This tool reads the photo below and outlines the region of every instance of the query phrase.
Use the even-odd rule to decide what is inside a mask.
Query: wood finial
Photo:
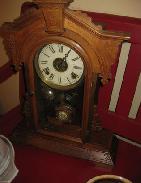
[[[46,27],[46,31],[49,33],[53,34],[60,33],[64,32],[64,9],[74,0],[33,0],[33,1],[42,11],[43,16],[45,21]]]
[[[42,7],[47,6],[51,4],[52,5],[57,5],[61,4],[66,6],[70,5],[68,4],[74,1],[72,0],[34,0],[32,1],[36,4],[38,4],[38,6]]]

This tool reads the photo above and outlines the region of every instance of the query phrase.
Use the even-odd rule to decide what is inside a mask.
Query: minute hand
[[[66,62],[66,59],[71,51],[71,48],[65,55],[65,57],[63,59],[64,62]]]

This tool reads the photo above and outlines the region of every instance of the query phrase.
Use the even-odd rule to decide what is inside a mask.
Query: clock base
[[[31,145],[39,148],[48,150],[49,151],[59,153],[65,155],[74,157],[88,160],[94,163],[95,165],[96,166],[104,168],[112,169],[114,165],[113,160],[113,158],[111,154],[111,150],[108,146],[109,146],[108,143],[106,147],[106,145],[95,143],[96,142],[83,143],[80,141],[75,141],[67,139],[63,139],[56,137],[54,137],[49,134],[44,134],[41,132],[35,132],[33,131],[27,132],[27,128],[26,130],[19,131],[19,129],[13,133],[13,134],[11,138],[12,142],[15,143],[27,145]],[[94,135],[97,136],[98,139],[98,135]]]

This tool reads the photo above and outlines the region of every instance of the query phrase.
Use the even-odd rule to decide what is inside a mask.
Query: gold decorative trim
[[[102,181],[103,182],[104,181],[105,183],[105,181],[110,179],[114,181],[115,180],[120,182],[118,183],[122,182],[120,183],[133,183],[127,179],[120,176],[112,175],[100,175],[102,176],[97,176],[93,178],[86,182],[87,183],[97,183]]]

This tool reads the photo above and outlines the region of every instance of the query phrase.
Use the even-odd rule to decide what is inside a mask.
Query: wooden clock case
[[[93,101],[96,87],[97,79],[100,75],[102,84],[107,83],[111,76],[110,72],[111,66],[116,60],[120,45],[124,41],[129,39],[129,35],[124,33],[117,33],[104,31],[100,25],[95,25],[92,21],[90,17],[80,11],[74,11],[67,8],[71,0],[34,0],[31,4],[26,3],[23,5],[20,17],[13,22],[3,24],[0,30],[0,34],[2,38],[8,55],[15,70],[20,72],[20,76],[25,80],[24,84],[25,92],[20,94],[21,107],[23,103],[24,94],[27,96],[24,102],[24,107],[27,108],[26,102],[30,106],[32,122],[29,120],[25,131],[20,131],[17,138],[22,137],[26,143],[30,144],[53,151],[69,155],[94,161],[96,163],[109,166],[113,166],[113,163],[110,152],[112,139],[112,133],[104,130],[96,131],[96,106]],[[74,127],[69,129],[69,133],[65,128],[63,133],[50,132],[50,131],[42,129],[39,122],[39,114],[37,104],[35,81],[33,62],[35,55],[38,49],[48,43],[63,43],[76,50],[83,58],[85,68],[84,75],[84,95],[83,100],[82,121],[80,129]],[[90,120],[92,124],[91,130],[89,126]],[[25,5],[30,7],[25,10]],[[88,136],[89,131],[91,131],[91,135]],[[29,119],[26,115],[26,121]],[[73,135],[75,131],[77,135]],[[70,131],[73,131],[72,135]]]

